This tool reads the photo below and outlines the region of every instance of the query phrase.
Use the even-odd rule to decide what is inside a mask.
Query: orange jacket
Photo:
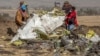
[[[26,21],[29,16],[28,15],[26,12],[22,12],[22,10],[20,8],[16,13],[15,20],[18,26],[19,24],[19,26],[23,25],[23,21]]]
[[[22,15],[19,9],[16,13],[15,20],[17,24],[21,26],[23,21],[22,20]]]

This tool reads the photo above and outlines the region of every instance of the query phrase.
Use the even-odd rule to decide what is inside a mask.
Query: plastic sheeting
[[[11,41],[11,44],[14,40],[15,41],[19,39],[34,39],[38,36],[36,32],[33,30],[37,29],[40,30],[45,33],[50,33],[54,30],[62,25],[65,18],[64,16],[58,16],[54,17],[49,15],[50,14],[46,14],[41,17],[40,18],[38,14],[33,14],[35,15],[31,18],[29,18],[29,19],[26,24],[27,25],[25,25],[22,27],[18,29],[18,32]]]

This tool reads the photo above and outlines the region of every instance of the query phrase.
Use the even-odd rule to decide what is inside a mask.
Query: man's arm
[[[22,22],[22,16],[20,11],[17,11],[16,16],[16,20],[18,24],[22,25],[23,23],[22,24],[23,20]]]

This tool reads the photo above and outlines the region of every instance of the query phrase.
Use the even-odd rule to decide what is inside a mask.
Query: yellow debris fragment
[[[88,39],[91,39],[95,34],[96,33],[92,30],[90,28],[86,35],[87,40]]]
[[[12,44],[16,46],[19,46],[23,44],[23,41],[19,40],[15,41],[12,43]]]

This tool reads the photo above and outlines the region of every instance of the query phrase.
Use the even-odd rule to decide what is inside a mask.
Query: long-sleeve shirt
[[[66,21],[65,22],[68,26],[68,20],[73,19],[74,19],[73,23],[77,26],[78,26],[78,23],[76,17],[76,11],[74,10],[72,11],[67,15],[66,16]]]

